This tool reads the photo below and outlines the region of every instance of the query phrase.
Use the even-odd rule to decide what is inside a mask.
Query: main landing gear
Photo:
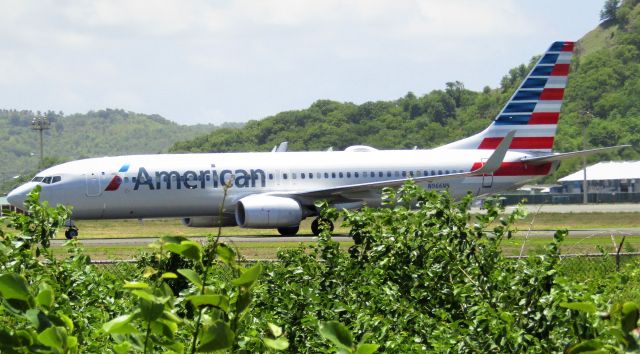
[[[320,226],[320,219],[319,217],[315,219],[314,219],[311,225],[311,230],[314,235],[317,236],[321,233]],[[328,224],[330,232],[334,230],[334,226],[332,221],[328,220],[323,220],[323,222]]]
[[[299,230],[299,225],[297,226],[287,227],[283,227],[277,228],[278,232],[283,236],[295,236]]]
[[[75,226],[71,226],[65,231],[65,235],[66,239],[70,239],[69,240],[77,237],[79,233],[79,229]]]
[[[72,239],[77,237],[79,233],[79,229],[77,228],[72,220],[66,220],[64,224],[67,228],[66,232],[65,230],[65,235],[66,239]]]

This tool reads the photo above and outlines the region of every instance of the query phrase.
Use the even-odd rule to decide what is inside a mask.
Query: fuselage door
[[[485,188],[490,188],[492,187],[493,179],[493,173],[489,174],[487,174],[483,175],[482,183],[482,187]],[[486,158],[481,159],[481,161],[484,165],[488,159]]]
[[[90,173],[92,174],[87,174],[85,175],[86,183],[86,195],[90,197],[95,197],[100,195],[102,191],[101,186],[100,179],[100,175],[97,173]]]

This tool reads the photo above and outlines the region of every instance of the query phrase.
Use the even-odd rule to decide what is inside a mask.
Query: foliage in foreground
[[[502,219],[500,209],[488,204],[486,213],[473,224],[467,210],[470,199],[455,203],[447,195],[430,193],[408,184],[397,191],[385,190],[386,208],[342,213],[356,244],[348,252],[341,250],[326,227],[315,246],[280,252],[278,262],[244,267],[236,251],[213,236],[204,246],[181,237],[163,237],[137,265],[117,265],[107,271],[91,263],[74,240],[66,245],[70,255],[58,261],[49,250],[49,240],[69,214],[68,209],[39,203],[37,191],[28,198],[29,215],[13,215],[8,222],[17,232],[0,236],[0,351],[4,353],[151,352],[329,352],[352,353],[395,352],[569,352],[638,350],[638,305],[624,300],[639,289],[637,263],[628,264],[619,272],[594,280],[572,281],[561,275],[560,245],[567,232],[558,232],[543,255],[517,260],[505,259],[499,245],[513,235],[513,222],[523,215],[519,210]],[[323,220],[337,219],[339,212],[320,204]]]

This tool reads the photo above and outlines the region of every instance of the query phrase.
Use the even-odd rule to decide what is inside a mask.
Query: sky
[[[237,122],[259,119],[287,110],[304,109],[320,98],[359,104],[368,101],[397,99],[410,91],[420,95],[445,87],[445,82],[460,81],[469,89],[480,90],[486,86],[496,87],[508,70],[543,52],[555,40],[576,40],[597,26],[604,0],[432,0],[416,1],[394,0],[97,0],[0,0],[0,108],[63,111],[66,115],[108,108],[119,108],[139,113],[156,114],[182,124]]]

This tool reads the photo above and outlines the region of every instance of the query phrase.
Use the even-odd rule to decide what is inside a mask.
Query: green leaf
[[[268,326],[274,338],[275,337],[280,337],[282,334],[282,328],[272,323],[268,323]]]
[[[282,351],[288,349],[289,345],[289,343],[287,339],[283,337],[281,337],[276,339],[266,338],[262,338],[263,342],[266,346],[270,348],[278,351]]]
[[[158,299],[157,297],[150,293],[146,291],[142,290],[134,290],[131,292],[134,296],[135,295],[142,299],[150,301],[157,301]]]
[[[595,313],[597,310],[596,306],[592,303],[588,302],[574,302],[570,303],[564,302],[559,305],[562,307],[573,310],[580,311],[588,313]]]
[[[140,313],[143,319],[148,322],[153,321],[159,318],[163,314],[164,308],[164,304],[154,301],[150,301],[142,299],[139,305]]]
[[[175,273],[171,272],[165,272],[167,273],[163,273],[161,277],[163,279],[176,279],[177,277],[177,275]]]
[[[40,333],[37,337],[38,341],[44,345],[48,346],[57,350],[58,351],[62,351],[64,346],[67,342],[67,333],[65,329],[61,327],[54,326],[46,329]]]
[[[622,309],[622,316],[621,323],[623,331],[627,333],[635,329],[637,326],[639,312],[639,308],[635,303],[631,302],[624,302]]]
[[[219,244],[216,249],[216,252],[220,259],[227,264],[231,264],[235,262],[235,259],[236,255],[234,250],[225,244]]]
[[[52,326],[53,325],[48,317],[39,309],[30,309],[25,312],[24,316],[31,324],[34,327],[39,331]]]
[[[132,320],[134,316],[133,314],[128,314],[126,315],[121,315],[106,323],[102,325],[103,330],[107,333],[114,334],[123,333],[127,333],[126,331],[130,326],[129,324]]]
[[[204,326],[200,338],[200,343],[197,349],[198,352],[207,352],[225,349],[229,348],[233,345],[235,336],[228,323],[219,320],[208,326]]]
[[[191,301],[195,307],[208,306],[213,306],[221,309],[226,312],[228,312],[229,304],[229,300],[227,296],[219,295],[193,295],[186,298],[187,301]]]
[[[157,273],[157,270],[149,266],[147,266],[143,272],[143,275],[141,275],[145,278],[148,278],[152,276]]]
[[[0,293],[4,298],[9,299],[15,299],[24,301],[28,301],[30,295],[25,278],[18,274],[13,273],[9,273],[0,275]]]
[[[202,282],[198,273],[190,269],[178,269],[177,272],[184,276],[186,278],[194,285],[199,288],[202,288]]]
[[[596,340],[586,340],[566,350],[566,354],[573,354],[584,353],[593,354],[608,353],[608,351],[602,349],[603,345],[602,343]]]
[[[350,350],[353,346],[353,340],[350,331],[344,325],[337,321],[329,321],[325,322],[320,322],[319,327],[319,331],[322,336],[326,339],[330,340],[333,344],[341,348],[349,349]]]
[[[248,308],[252,301],[252,295],[251,291],[247,288],[241,288],[238,294],[236,302],[236,310],[237,314],[241,314]]]
[[[163,236],[162,238],[161,236],[161,241],[172,244],[179,244],[184,241],[188,241],[189,239],[185,237],[181,236]]]
[[[126,354],[130,352],[131,350],[131,343],[127,341],[125,341],[113,346],[113,350],[118,354]]]
[[[375,344],[361,344],[357,346],[356,353],[359,354],[370,354],[376,352],[379,347],[379,345]]]
[[[262,264],[257,264],[252,267],[246,270],[237,278],[231,281],[232,284],[236,286],[243,286],[250,287],[257,279],[262,271]]]
[[[200,263],[202,260],[202,247],[199,243],[192,241],[183,241],[179,244],[174,244],[172,243],[165,245],[165,249],[169,251],[177,254],[185,258],[194,260]]]
[[[54,293],[53,288],[49,285],[44,282],[39,285],[39,292],[36,298],[36,303],[40,306],[50,309],[54,302]]]
[[[149,288],[149,285],[147,283],[141,282],[126,282],[123,286],[123,288],[128,289],[145,289]]]

